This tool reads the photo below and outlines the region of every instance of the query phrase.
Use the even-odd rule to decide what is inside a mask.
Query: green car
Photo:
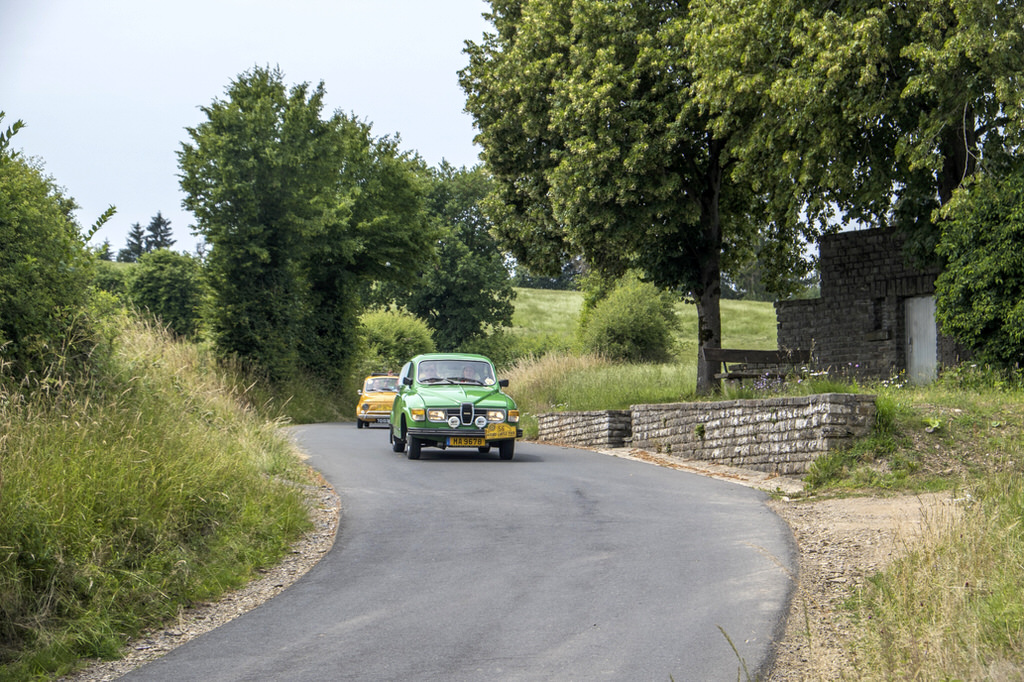
[[[394,452],[405,451],[409,459],[419,459],[422,447],[453,448],[475,448],[482,453],[488,453],[493,445],[497,447],[501,460],[513,459],[516,438],[522,437],[517,406],[511,397],[500,391],[509,381],[496,379],[493,364],[482,355],[452,354],[424,354],[415,357],[402,368],[399,377],[399,392],[392,406],[389,437]]]

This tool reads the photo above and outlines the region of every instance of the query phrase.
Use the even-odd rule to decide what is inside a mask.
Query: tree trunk
[[[948,127],[940,148],[943,158],[943,164],[939,179],[938,193],[941,206],[945,205],[951,198],[953,193],[967,177],[973,175],[976,169],[977,139],[973,113],[968,109],[963,112],[961,124]]]
[[[721,148],[719,142],[711,142],[706,188],[701,199],[701,220],[705,254],[702,259],[700,289],[696,292],[698,320],[698,351],[696,391],[698,395],[706,395],[720,389],[720,381],[714,378],[716,367],[703,359],[702,348],[722,348],[720,303],[721,285],[721,255],[722,239],[719,204],[723,172],[720,164]]]

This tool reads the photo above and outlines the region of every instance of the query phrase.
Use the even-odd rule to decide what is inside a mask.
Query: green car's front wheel
[[[514,453],[515,443],[514,439],[498,441],[499,453],[499,458],[502,460],[509,460],[513,459]]]
[[[414,436],[408,436],[407,443],[407,457],[411,460],[417,460],[420,458],[421,450],[421,443],[420,439]]]
[[[406,435],[404,423],[403,421],[401,431],[403,438],[400,439],[395,437],[392,429],[390,432],[393,452],[398,453],[403,452],[406,446],[405,435]]]

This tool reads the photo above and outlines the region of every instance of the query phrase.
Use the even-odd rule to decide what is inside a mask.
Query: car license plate
[[[389,417],[381,417],[376,419],[376,422],[379,424],[387,425],[391,422]]]
[[[511,438],[515,438],[517,433],[516,427],[505,423],[495,423],[486,427],[485,432],[485,438],[489,440],[498,440]]]
[[[472,437],[449,437],[449,446],[456,447],[480,447],[485,445],[485,441],[484,438]]]

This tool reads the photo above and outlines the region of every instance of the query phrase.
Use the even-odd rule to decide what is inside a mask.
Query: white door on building
[[[933,296],[906,298],[905,306],[907,373],[910,382],[916,384],[928,383],[936,378],[938,361],[937,336],[937,328],[935,318],[935,302]]]

